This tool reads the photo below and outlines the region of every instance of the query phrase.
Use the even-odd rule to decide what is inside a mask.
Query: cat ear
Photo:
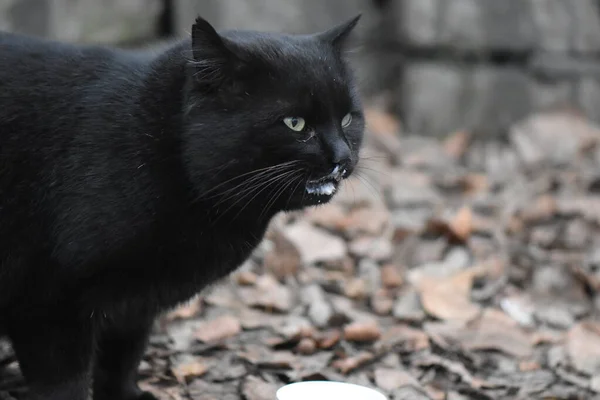
[[[338,49],[342,47],[350,34],[356,26],[361,18],[362,14],[358,14],[358,15],[351,19],[324,32],[317,35],[320,39],[331,44]]]
[[[232,73],[241,66],[241,61],[235,53],[235,45],[217,33],[214,27],[199,15],[192,27],[192,40],[193,64],[196,70],[195,75],[197,81],[212,86],[219,86],[225,79],[230,78]]]

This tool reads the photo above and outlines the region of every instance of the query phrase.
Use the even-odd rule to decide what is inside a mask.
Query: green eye
[[[345,128],[349,126],[352,122],[352,116],[351,114],[347,114],[342,120],[341,125]]]
[[[288,117],[283,120],[286,125],[291,129],[294,131],[299,132],[303,131],[306,126],[306,122],[303,118],[295,117]]]

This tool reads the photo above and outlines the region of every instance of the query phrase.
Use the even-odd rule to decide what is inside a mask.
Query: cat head
[[[343,181],[352,174],[357,164],[363,139],[364,123],[363,111],[351,71],[344,57],[346,42],[359,20],[358,16],[324,32],[308,35],[296,35],[250,31],[230,31],[219,33],[205,20],[199,17],[192,29],[192,55],[188,67],[188,86],[185,115],[187,127],[186,142],[187,161],[197,182],[202,182],[199,195],[227,196],[243,205],[249,202],[268,204],[274,211],[291,210],[328,202],[338,190]]]

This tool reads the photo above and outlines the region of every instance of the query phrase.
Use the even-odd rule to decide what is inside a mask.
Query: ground
[[[394,118],[370,108],[367,147],[359,174],[350,180],[332,204],[296,214],[283,215],[273,222],[268,237],[252,259],[228,279],[159,321],[141,370],[143,386],[166,400],[274,400],[277,387],[301,380],[336,380],[376,387],[392,399],[590,399],[600,395],[600,326],[597,309],[600,278],[600,129],[571,113],[538,114],[514,126],[506,140],[478,140],[468,132],[456,132],[443,141],[403,133]],[[0,399],[20,398],[24,388],[9,349],[0,345]]]

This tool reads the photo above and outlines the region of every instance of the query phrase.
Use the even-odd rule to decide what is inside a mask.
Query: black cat
[[[157,55],[89,46],[76,46],[0,32],[0,329],[12,343],[34,400],[86,400],[91,385],[95,400],[137,400],[154,398],[138,389],[135,374],[156,314],[179,304],[238,268],[260,242],[271,218],[277,213],[328,202],[357,165],[365,123],[357,91],[343,54],[344,43],[360,17],[314,36],[236,31],[217,33],[209,23],[198,17],[190,38],[176,43]]]

